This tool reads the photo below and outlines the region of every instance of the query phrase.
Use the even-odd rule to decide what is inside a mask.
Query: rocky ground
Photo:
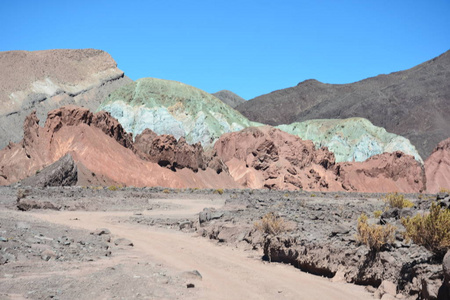
[[[416,206],[409,209],[385,211],[379,218],[373,217],[373,211],[384,210],[385,204],[380,200],[381,194],[287,192],[260,190],[213,190],[146,188],[85,188],[79,187],[31,188],[17,187],[0,187],[0,299],[225,299],[234,298],[257,299],[298,299],[302,297],[309,299],[365,299],[379,298],[435,299],[444,292],[442,263],[436,261],[426,249],[405,241],[400,234],[402,227],[398,218],[426,210],[435,195],[407,195]],[[397,226],[396,242],[371,256],[367,247],[355,240],[357,219],[363,211],[371,217],[371,222],[391,223]],[[266,235],[254,227],[269,212],[284,220],[284,230],[277,235]],[[320,276],[306,277],[297,269]],[[349,282],[365,286],[366,291],[359,287],[342,283]],[[274,262],[283,262],[293,266],[282,266]],[[442,203],[450,199],[441,194]]]

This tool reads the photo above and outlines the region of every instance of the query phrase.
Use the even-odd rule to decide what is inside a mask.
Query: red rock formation
[[[440,142],[429,157],[425,160],[425,169],[427,181],[427,191],[431,193],[436,193],[443,189],[450,189],[450,137],[445,140]]]
[[[184,137],[182,137],[177,141],[175,137],[171,135],[158,135],[149,129],[145,129],[141,134],[137,135],[134,144],[136,149],[143,153],[140,156],[152,162],[158,163],[160,166],[167,167],[173,170],[178,169],[188,168],[196,172],[200,169],[205,171],[207,167],[207,158],[205,157],[203,149],[200,143],[198,143],[191,145],[187,143]]]
[[[247,187],[254,188],[286,189],[325,190],[342,190],[342,186],[334,173],[334,155],[326,149],[316,150],[312,141],[303,141],[298,137],[268,126],[247,128],[239,132],[224,134],[216,143],[214,147],[218,156],[227,164],[230,173],[236,181]]]
[[[334,155],[326,148],[316,149],[311,141],[304,141],[299,138],[269,126],[246,128],[241,131],[223,135],[216,143],[214,147],[218,155],[227,165],[230,173],[236,181],[249,188],[294,189],[333,191],[390,192],[418,192],[424,190],[425,184],[424,169],[413,157],[399,152],[381,154],[361,163],[335,163]]]
[[[24,124],[24,139],[18,144],[10,144],[4,149],[0,151],[0,184],[4,185],[16,182],[57,161],[66,154],[71,154],[79,170],[87,181],[83,184],[89,184],[89,177],[103,178],[100,182],[112,182],[130,186],[162,186],[178,188],[190,187],[211,188],[233,188],[238,186],[227,173],[217,174],[214,170],[208,169],[195,173],[188,169],[173,172],[154,163],[142,160],[136,153],[131,135],[126,133],[118,122],[107,113],[103,112],[93,114],[86,109],[72,106],[67,106],[50,112],[44,127],[39,127],[39,121],[34,113],[27,117]]]
[[[392,192],[415,193],[425,191],[426,185],[426,180],[423,166],[415,160],[413,156],[397,151],[393,153],[385,153],[374,156],[363,162],[341,163],[337,166],[337,171],[345,189],[363,192]]]

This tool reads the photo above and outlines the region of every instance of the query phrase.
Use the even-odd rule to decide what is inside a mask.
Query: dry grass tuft
[[[266,213],[268,214],[264,215],[260,221],[255,223],[254,225],[256,229],[264,233],[268,234],[277,235],[285,231],[287,227],[284,219],[275,215],[274,213]]]

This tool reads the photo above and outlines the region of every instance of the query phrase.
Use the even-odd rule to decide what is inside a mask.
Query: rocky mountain
[[[32,111],[36,109],[38,118],[45,120],[48,112],[63,105],[74,104],[94,110],[108,94],[117,88],[132,81],[118,68],[116,63],[109,54],[101,50],[87,49],[75,50],[14,51],[0,52],[0,148],[5,147],[9,141],[16,142],[22,139],[21,125],[25,119]]]
[[[443,189],[450,190],[450,137],[437,145],[433,152],[427,159],[425,162],[425,166],[427,182],[427,191],[431,193],[436,193]]]
[[[235,108],[239,105],[247,101],[238,95],[228,90],[221,90],[221,91],[211,94],[225,103],[229,105],[230,107]]]
[[[110,112],[113,117],[117,118],[125,130],[136,135],[142,133],[147,128],[158,134],[169,134],[177,138],[184,137],[189,144],[200,142],[204,148],[211,146],[223,133],[237,131],[255,124],[249,121],[239,113],[212,95],[189,85],[173,81],[151,78],[143,78],[120,88],[113,92],[101,105],[98,109]]]
[[[425,173],[421,164],[415,160],[413,156],[407,155],[400,152],[379,154],[363,162],[356,162],[336,163],[334,155],[326,148],[316,149],[313,143],[269,126],[251,127],[238,132],[224,134],[214,145],[217,155],[226,164],[231,175],[236,181],[245,187],[254,188],[284,189],[293,190],[297,189],[323,191],[406,192],[417,192],[425,190]]]
[[[116,119],[112,118],[107,112],[91,113],[88,109],[72,106],[67,106],[51,111],[48,115],[44,127],[39,127],[39,121],[35,113],[30,114],[26,119],[24,125],[24,139],[18,143],[10,143],[7,147],[0,151],[0,185],[6,185],[17,182],[29,176],[52,172],[43,169],[59,160],[69,153],[72,157],[77,169],[77,185],[100,185],[153,186],[161,186],[179,188],[193,187],[206,188],[233,188],[238,186],[226,172],[219,172],[209,168],[195,172],[188,168],[179,169],[175,172],[148,160],[142,159],[133,143],[131,134],[126,133]],[[38,177],[35,182],[42,182]]]
[[[311,120],[284,125],[282,125],[276,127],[288,133],[298,136],[304,140],[312,140],[317,148],[326,147],[335,155],[337,162],[353,162],[351,161],[361,162],[375,155],[384,153],[385,152],[392,153],[396,151],[400,151],[406,154],[414,156],[417,161],[423,163],[422,159],[417,151],[408,139],[388,132],[383,128],[375,126],[368,120],[363,118],[350,118],[346,119],[333,119]]]
[[[450,50],[438,57],[407,70],[374,77],[348,84],[327,84],[314,80],[307,80],[294,87],[276,91],[255,98],[239,105],[236,109],[251,120],[271,125],[287,124],[315,119],[341,119],[353,117],[361,117],[369,119],[374,125],[382,127],[389,131],[408,138],[417,149],[422,157],[428,157],[437,143],[449,137],[450,125],[448,118],[450,114]]]

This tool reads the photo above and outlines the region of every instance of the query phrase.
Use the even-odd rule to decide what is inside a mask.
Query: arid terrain
[[[296,87],[261,96],[248,102],[226,89],[214,95],[180,82],[155,78],[129,79],[107,52],[93,49],[57,50],[0,52],[0,239],[0,299],[408,299],[450,300],[450,146],[448,114],[448,80],[449,52],[409,70],[371,78],[347,85],[328,85],[313,81],[302,82]]]
[[[442,265],[433,263],[428,252],[422,248],[407,243],[399,237],[394,246],[381,252],[371,265],[360,269],[367,257],[367,247],[355,241],[356,218],[362,212],[370,212],[384,207],[379,194],[284,192],[249,190],[173,190],[158,188],[107,188],[61,187],[38,188],[1,187],[0,206],[0,298],[5,299],[371,299],[375,296],[390,299],[398,293],[397,298],[414,299],[421,293],[437,294],[443,279]],[[269,212],[275,212],[286,221],[286,231],[276,235],[265,235],[254,226]],[[304,247],[305,255],[296,261],[292,251],[286,252],[282,247]],[[424,209],[430,200],[419,200],[416,195],[409,195],[415,206],[413,210]],[[354,257],[343,264],[340,260],[344,257]],[[381,218],[396,223],[387,214]],[[282,253],[290,253],[291,257],[282,257]],[[283,261],[292,265],[279,264],[275,261]],[[352,282],[360,285],[352,285],[345,282]]]

